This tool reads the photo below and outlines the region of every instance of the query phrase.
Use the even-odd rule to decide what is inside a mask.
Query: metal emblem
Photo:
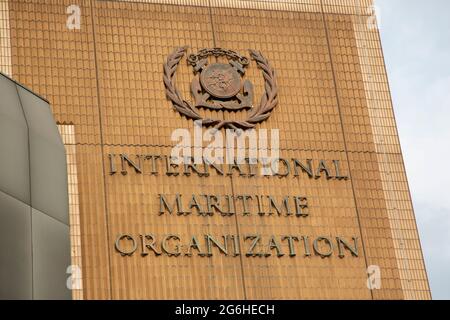
[[[240,91],[241,85],[241,79],[239,73],[229,64],[218,63],[214,63],[206,68],[202,73],[200,77],[200,81],[202,86],[211,96],[223,99],[234,97]]]
[[[253,107],[253,85],[249,79],[244,79],[245,73],[250,63],[249,59],[233,51],[220,48],[202,49],[196,54],[189,55],[187,61],[192,66],[195,77],[191,84],[191,92],[196,104],[191,104],[183,99],[174,84],[174,76],[179,63],[187,51],[187,47],[182,47],[175,50],[168,58],[164,66],[164,82],[168,99],[172,101],[174,108],[183,115],[194,120],[202,120],[203,126],[214,126],[218,128],[249,129],[254,128],[257,124],[266,120],[278,103],[278,93],[274,71],[267,60],[258,51],[250,50],[250,54],[252,58],[263,72],[266,90],[258,107]],[[203,108],[212,110],[235,111],[248,110],[249,114],[247,120],[225,120],[203,119],[198,110]],[[225,61],[217,62],[218,57]],[[211,62],[215,57],[216,61]]]

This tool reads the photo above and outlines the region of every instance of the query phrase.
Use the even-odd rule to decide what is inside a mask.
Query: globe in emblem
[[[215,97],[221,99],[227,99],[236,96],[239,92],[241,88],[241,78],[239,74],[236,69],[229,64],[221,63],[214,63],[210,65],[201,73],[200,80],[202,86],[206,92]]]
[[[246,69],[250,67],[250,60],[234,51],[221,48],[203,48],[196,54],[190,54],[187,59],[188,64],[193,68],[194,77],[191,82],[190,89],[194,101],[190,102],[184,99],[175,85],[175,76],[177,68],[189,48],[185,46],[177,48],[168,56],[163,68],[164,72],[163,79],[167,98],[171,101],[174,108],[182,115],[189,119],[201,121],[201,125],[207,127],[214,127],[218,130],[223,128],[245,130],[254,128],[260,123],[268,119],[278,103],[278,91],[275,72],[269,62],[260,51],[249,49],[250,57],[262,72],[265,90],[260,100],[259,106],[253,106],[254,91],[252,81],[245,76]],[[204,109],[231,113],[230,117],[217,117],[217,113],[211,113],[209,117],[200,113],[199,109]],[[233,114],[237,112],[245,117],[234,119]],[[212,57],[216,58],[215,63],[211,63]],[[247,117],[240,111],[246,111]],[[217,62],[220,57],[221,63]],[[223,62],[226,58],[228,63]]]

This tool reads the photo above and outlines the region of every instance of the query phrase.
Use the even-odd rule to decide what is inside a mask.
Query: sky
[[[448,15],[450,10],[450,0],[376,0],[377,11],[384,53],[393,99],[395,112],[420,235],[433,297],[433,299],[450,299],[450,173],[446,162],[450,160],[450,22]]]

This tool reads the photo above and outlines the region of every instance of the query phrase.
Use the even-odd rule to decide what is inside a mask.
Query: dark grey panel
[[[29,128],[30,150],[31,202],[32,207],[37,209],[69,225],[68,210],[67,173],[65,149],[58,131],[48,103],[42,100],[28,91],[18,86],[18,90]]]
[[[8,195],[0,191],[0,299],[32,299],[32,259],[31,236],[31,208],[25,204]]]
[[[63,147],[63,144],[54,120],[49,104],[29,91],[20,86],[17,86],[20,98],[28,124],[29,128],[33,133],[33,135],[38,135],[44,139],[52,142],[58,146]]]
[[[28,138],[28,129],[17,91],[15,83],[0,74],[0,90],[1,94],[0,103],[0,190],[30,205],[30,192]]]
[[[66,283],[69,276],[66,272],[71,263],[70,248],[69,227],[49,216],[37,210],[32,209],[32,218],[33,258],[33,285],[34,299],[46,300],[51,299],[71,299],[71,292],[67,287]]]

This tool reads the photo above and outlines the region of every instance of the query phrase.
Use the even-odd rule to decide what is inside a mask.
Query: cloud
[[[389,75],[395,110],[411,190],[433,295],[434,299],[450,299],[450,251],[447,246],[450,241],[450,197],[448,193],[450,189],[450,173],[445,162],[450,158],[450,126],[448,122],[450,118],[450,58],[450,45],[447,40],[450,35],[450,23],[446,14],[450,11],[450,2],[446,0],[423,1],[419,0],[378,0],[376,3],[381,13],[381,30],[383,46]]]

